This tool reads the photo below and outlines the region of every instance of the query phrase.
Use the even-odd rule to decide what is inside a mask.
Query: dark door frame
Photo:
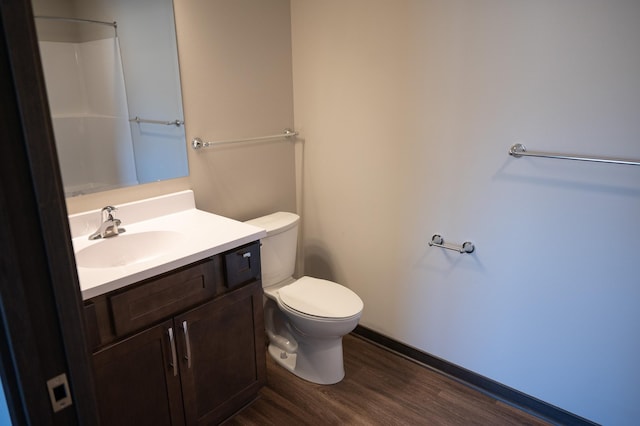
[[[81,296],[71,241],[66,208],[30,0],[0,0],[0,138],[0,315],[0,371],[13,424],[64,425],[93,425],[98,423],[90,355],[85,338]],[[69,382],[73,403],[57,413],[53,412],[46,385],[47,380],[64,372]]]

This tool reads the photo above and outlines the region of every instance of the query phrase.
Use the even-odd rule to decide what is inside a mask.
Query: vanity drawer
[[[261,279],[260,242],[253,242],[224,254],[224,259],[226,279],[226,285],[229,289],[234,288],[252,281]]]
[[[202,302],[215,296],[222,286],[223,280],[219,257],[214,257],[207,260],[176,271],[165,274],[142,283],[136,287],[108,297],[115,334],[119,336],[144,327]]]

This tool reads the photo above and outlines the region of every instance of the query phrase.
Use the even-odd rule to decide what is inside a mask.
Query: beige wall
[[[187,136],[189,141],[196,136],[208,141],[222,140],[278,134],[286,128],[293,128],[293,120],[289,2],[285,0],[216,0],[175,0],[175,10],[178,32],[178,42]],[[199,208],[242,220],[279,210],[296,211],[295,189],[294,144],[286,141],[273,141],[259,144],[238,144],[211,148],[200,151],[189,150],[190,177]]]
[[[73,0],[32,0],[32,7],[35,16],[67,16],[74,17],[76,8]]]
[[[540,159],[511,159],[506,152],[518,140],[534,150],[639,158],[640,64],[640,1],[579,0],[522,2],[509,0],[291,0],[295,122],[305,141],[303,201],[305,273],[333,279],[355,290],[365,302],[362,325],[575,413],[605,424],[627,424],[638,418],[640,343],[640,313],[638,309],[640,265],[627,244],[640,238],[640,168]],[[478,248],[468,256],[427,246],[436,232],[453,245],[470,239]]]

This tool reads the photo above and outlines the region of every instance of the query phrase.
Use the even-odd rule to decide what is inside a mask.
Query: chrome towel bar
[[[289,138],[298,135],[298,133],[290,129],[284,129],[283,133],[274,135],[247,138],[227,140],[215,141],[204,141],[197,137],[193,139],[191,144],[193,149],[198,150],[202,148],[207,148],[212,146],[219,145],[229,144],[242,142],[263,141],[284,138]]]
[[[558,159],[572,160],[592,162],[598,162],[616,164],[633,165],[638,166],[640,165],[640,161],[635,161],[615,158],[597,157],[590,157],[574,155],[540,152],[527,151],[525,145],[518,143],[510,147],[509,155],[518,158],[523,156],[540,157]]]
[[[184,125],[184,121],[178,119],[171,121],[144,119],[137,116],[129,120],[131,122],[135,122],[139,124],[142,123],[156,124],[167,125],[173,125],[177,127]]]
[[[462,254],[469,254],[474,252],[475,248],[474,244],[468,241],[464,242],[461,246],[453,246],[445,243],[443,237],[438,234],[434,234],[432,240],[427,244],[430,246],[442,248],[449,250],[456,251]]]

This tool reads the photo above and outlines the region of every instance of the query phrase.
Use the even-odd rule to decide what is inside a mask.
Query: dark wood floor
[[[388,351],[354,335],[344,337],[345,379],[336,385],[326,386],[313,384],[300,379],[279,366],[267,355],[268,384],[261,391],[258,399],[224,425],[441,425],[548,425],[539,419],[505,404],[449,378]]]

